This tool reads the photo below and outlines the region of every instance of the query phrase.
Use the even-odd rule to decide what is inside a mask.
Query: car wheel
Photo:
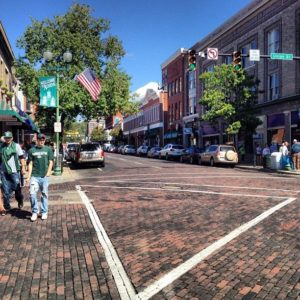
[[[198,164],[201,165],[202,165],[202,161],[200,156],[198,159]]]
[[[193,157],[190,157],[190,164],[193,164],[194,162]]]
[[[166,160],[170,159],[169,158],[168,154],[167,152],[165,158],[166,156]]]
[[[105,166],[105,162],[103,160],[103,163],[101,165],[104,169]]]
[[[210,166],[214,166],[215,164],[214,163],[214,159],[212,157],[210,160]]]

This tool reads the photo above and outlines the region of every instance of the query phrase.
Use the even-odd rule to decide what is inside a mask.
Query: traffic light
[[[196,51],[194,50],[189,50],[189,60],[188,58],[189,68],[188,66],[189,71],[194,71],[196,68]]]
[[[233,54],[233,58],[232,63],[235,70],[240,70],[242,67],[241,51],[234,51]]]

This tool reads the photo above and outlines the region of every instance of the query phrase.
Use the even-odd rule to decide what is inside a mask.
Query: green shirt
[[[49,164],[50,161],[53,160],[53,153],[52,149],[47,146],[40,147],[36,146],[32,148],[31,148],[28,153],[28,158],[31,163],[32,160],[32,174],[30,174],[34,177],[45,177],[47,173]]]

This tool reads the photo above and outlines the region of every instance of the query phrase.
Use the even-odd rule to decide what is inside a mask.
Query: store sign
[[[40,88],[40,104],[41,106],[52,107],[56,107],[57,99],[57,94],[56,77],[54,76],[51,76],[47,77],[41,77],[39,78]]]

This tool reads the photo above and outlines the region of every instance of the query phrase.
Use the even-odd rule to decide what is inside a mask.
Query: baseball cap
[[[46,139],[46,136],[43,134],[41,133],[37,135],[37,139]]]
[[[3,136],[5,138],[13,138],[12,132],[8,131],[6,131]]]

